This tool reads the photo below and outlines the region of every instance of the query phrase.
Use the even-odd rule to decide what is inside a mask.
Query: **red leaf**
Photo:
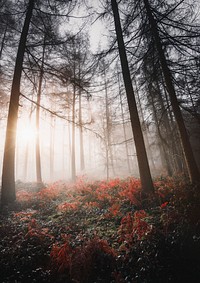
[[[164,203],[160,205],[162,206],[160,206],[162,209],[166,207],[168,204],[168,202],[164,202]]]

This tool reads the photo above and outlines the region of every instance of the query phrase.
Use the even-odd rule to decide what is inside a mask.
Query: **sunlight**
[[[19,142],[26,143],[30,142],[35,140],[36,134],[37,133],[35,129],[30,125],[30,126],[27,126],[23,127],[22,125],[18,128],[17,133],[17,138]]]

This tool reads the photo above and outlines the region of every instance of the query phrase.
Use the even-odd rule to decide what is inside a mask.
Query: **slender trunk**
[[[62,144],[62,179],[66,178],[65,177],[65,131],[66,133],[65,128],[65,124],[63,125],[63,129]]]
[[[68,146],[69,152],[68,150],[69,154],[69,158],[67,163],[68,165],[69,171],[68,169],[68,173],[69,179],[72,173],[71,170],[72,172],[71,168],[72,160],[72,145],[71,132],[71,128],[72,124],[71,126],[69,122],[68,123],[68,128],[67,126],[68,134],[68,138],[69,148]],[[68,109],[68,120],[70,120],[70,109]]]
[[[178,131],[176,121],[175,123],[173,112],[169,110],[171,108],[169,99],[167,93],[165,86],[164,89],[164,93],[167,105],[168,112],[167,110],[168,118],[168,127],[170,135],[169,139],[170,145],[170,151],[169,155],[171,155],[170,162],[171,166],[175,174],[176,172],[180,173],[182,169],[182,166],[180,162],[180,157],[178,158],[180,151],[180,147],[178,146],[180,143],[180,135],[178,135]],[[162,75],[161,77],[163,85],[165,85],[164,79]],[[182,160],[185,161],[185,159],[183,153],[182,154]]]
[[[112,147],[111,144],[112,143],[110,138],[109,141],[110,147],[109,145],[110,151],[110,157],[111,165],[113,176],[116,176],[116,173],[114,163],[114,158],[115,152],[114,152]]]
[[[54,147],[55,131],[55,119],[52,114],[51,117],[51,121],[50,136],[50,179],[53,180],[54,178]]]
[[[80,133],[79,131],[80,143],[80,168],[82,172],[85,168],[84,154],[83,137],[83,133],[82,116],[82,99],[81,92],[79,89],[79,127]]]
[[[165,107],[159,84],[157,79],[156,83],[156,87],[158,96],[158,100],[161,107],[163,113],[166,112],[163,116],[164,129],[166,130],[166,136],[164,140],[163,138],[160,129],[159,124],[158,117],[157,117],[155,105],[153,105],[154,109],[155,117],[157,119],[156,123],[158,135],[160,139],[160,141],[161,147],[165,157],[165,161],[168,174],[171,176],[173,175],[172,162],[172,160],[170,160],[170,152],[173,150],[175,142],[174,141],[175,137],[173,136],[172,138],[172,131],[169,119],[170,117],[168,112]],[[167,94],[165,89],[164,87],[164,91],[166,99],[167,99]],[[169,105],[167,100],[167,105],[169,110]],[[166,141],[167,139],[167,143]]]
[[[90,155],[88,157],[88,166],[90,169],[93,168],[93,164],[94,163],[96,156],[97,155],[93,154],[94,158],[92,159],[92,153],[94,153],[93,146],[91,145],[93,145],[90,131],[88,134],[89,136],[89,141],[88,145],[89,145],[87,149],[87,153],[89,153],[86,155]],[[92,164],[92,160],[94,162]]]
[[[75,109],[76,89],[74,84],[73,89],[73,93],[72,116],[72,139],[71,154],[72,152],[71,157],[71,175],[72,181],[75,181],[76,179],[76,171],[75,154]]]
[[[106,140],[106,178],[108,181],[110,177],[109,172],[109,154],[107,142]]]
[[[145,143],[147,147],[147,151],[149,155],[150,163],[151,161],[152,168],[154,171],[155,173],[156,169],[155,164],[152,151],[151,148],[148,135],[148,129],[145,124],[145,120],[143,112],[142,105],[140,99],[138,88],[136,81],[134,80],[136,90],[135,88],[135,90],[138,104],[138,108],[140,115],[143,126],[143,134]]]
[[[45,46],[45,37],[44,35],[43,50],[42,55],[42,59],[40,73],[38,89],[37,96],[36,116],[36,129],[37,133],[36,140],[36,175],[37,183],[42,183],[41,164],[40,145],[40,104],[41,100],[42,86],[44,70],[44,64]]]
[[[24,56],[27,37],[31,18],[34,5],[34,0],[30,0],[28,6],[25,20],[23,28],[20,39],[16,60],[11,90],[11,94],[9,107],[6,134],[6,138],[5,143],[3,165],[2,176],[2,180],[1,201],[3,205],[7,203],[12,202],[16,199],[15,184],[15,160],[16,138],[17,120],[19,104],[20,88],[21,77],[22,73],[23,61]]]
[[[104,69],[105,87],[105,95],[106,113],[106,160],[107,176],[107,180],[108,180],[110,176],[109,163],[110,163],[113,173],[114,177],[116,175],[115,173],[113,157],[113,153],[111,145],[111,131],[110,114],[109,108],[108,93],[108,87],[106,75],[105,67],[104,65]]]
[[[124,112],[122,99],[122,95],[121,91],[120,82],[119,71],[118,73],[118,86],[119,90],[120,104],[122,119],[123,132],[125,141],[125,145],[126,157],[128,169],[128,171],[129,175],[131,173],[131,169],[129,155],[127,140],[127,138],[125,124]]]
[[[36,142],[36,177],[37,183],[42,183],[41,169],[41,165],[40,150],[40,139],[39,134],[40,136],[39,129],[39,124],[40,126],[39,118],[40,120],[39,115],[40,111],[39,110],[39,106],[37,106],[36,111],[36,127],[37,131]],[[40,104],[40,100],[41,98],[38,91],[37,102],[37,104]]]
[[[104,68],[105,84],[105,95],[106,111],[106,133],[105,137],[106,149],[106,172],[107,180],[108,180],[110,176],[109,165],[109,146],[110,148],[109,139],[109,112],[108,101],[107,84],[105,69],[105,66]]]
[[[23,175],[24,181],[27,181],[28,168],[28,164],[29,150],[30,141],[29,140],[26,142],[25,149],[25,153],[24,166]],[[33,110],[32,108],[29,114],[28,121],[29,119],[29,125],[31,125],[31,118],[32,116]]]
[[[152,94],[151,90],[150,89],[148,90],[149,94],[149,98],[151,99],[151,103],[153,112],[153,117],[155,122],[156,132],[156,136],[158,137],[159,141],[159,145],[161,157],[161,161],[164,166],[164,169],[165,167],[169,176],[173,176],[172,175],[171,165],[170,164],[168,155],[166,151],[166,142],[164,138],[163,138],[161,133],[156,109]]]
[[[164,76],[165,82],[170,99],[175,118],[178,126],[180,136],[184,154],[187,165],[190,178],[191,182],[194,183],[199,181],[200,180],[200,176],[199,172],[193,153],[187,132],[182,115],[178,102],[174,86],[172,80],[171,72],[170,72],[162,46],[157,26],[157,24],[153,16],[148,0],[143,0],[147,13],[151,27],[153,36],[154,38],[157,49],[162,70]]]
[[[127,97],[130,115],[133,133],[135,144],[140,175],[142,188],[145,193],[149,193],[154,192],[154,189],[151,175],[148,161],[142,133],[136,103],[132,83],[125,49],[122,31],[117,3],[116,0],[111,0],[112,8],[114,16],[115,27],[117,38],[119,52],[122,70],[123,76]]]
[[[80,86],[78,91],[79,97],[79,135],[80,141],[79,139],[80,145],[80,169],[82,172],[85,168],[84,151],[83,134],[82,114],[82,100],[81,89]],[[81,54],[80,49],[81,47],[79,42],[79,48],[78,53],[79,57],[78,64],[78,79],[80,83],[81,81]]]

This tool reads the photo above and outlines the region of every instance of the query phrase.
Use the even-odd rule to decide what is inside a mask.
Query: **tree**
[[[141,181],[143,191],[147,193],[152,193],[154,190],[153,184],[149,167],[145,146],[140,123],[134,94],[128,63],[124,43],[122,31],[119,14],[118,7],[116,0],[111,0],[111,2],[114,18],[115,27],[117,39],[120,58],[123,76],[126,92],[128,102],[131,121],[136,150],[138,162]]]
[[[161,40],[159,34],[156,22],[152,13],[151,7],[148,0],[144,0],[144,4],[149,22],[151,29],[152,35],[154,39],[158,54],[163,74],[166,86],[169,96],[174,114],[178,127],[182,145],[190,178],[191,182],[195,183],[200,180],[200,176],[199,172],[193,153],[187,132],[179,105],[176,94],[172,79],[172,77],[166,58]]]
[[[3,162],[2,180],[1,201],[2,205],[15,201],[16,197],[15,188],[15,158],[16,136],[17,120],[19,104],[20,90],[20,84],[22,72],[23,60],[26,46],[26,42],[30,23],[32,15],[35,0],[29,0],[25,19],[21,35],[16,58],[14,73],[12,84],[11,92],[7,122],[6,137]]]
[[[10,11],[12,8],[13,3],[9,0],[5,1],[0,1],[3,3],[0,3],[0,11],[1,9],[0,16],[0,21],[1,27],[0,36],[1,40],[0,47],[0,59],[2,58],[2,54],[6,46],[7,41],[11,39],[13,34],[11,35],[12,32],[17,23],[14,19],[14,17]]]
[[[126,155],[127,165],[129,174],[131,174],[131,168],[129,156],[128,146],[127,141],[127,137],[125,125],[125,118],[122,99],[122,92],[120,84],[120,76],[119,72],[117,72],[118,84],[119,90],[120,104],[122,120],[123,132],[125,143],[125,147]]]
[[[42,184],[42,180],[41,165],[40,145],[40,104],[41,100],[42,86],[44,71],[44,65],[45,47],[45,40],[46,36],[44,34],[44,40],[42,54],[40,72],[39,81],[37,94],[37,98],[36,115],[36,128],[37,132],[36,143],[36,176],[37,182],[38,184]]]
[[[186,77],[191,78],[191,73],[195,74],[195,80],[198,76],[198,69],[197,64],[199,56],[199,26],[197,21],[198,17],[189,1],[185,0],[177,1],[127,1],[122,7],[124,18],[124,24],[123,28],[126,36],[126,47],[130,55],[131,69],[132,76],[140,72],[140,78],[145,75],[141,71],[141,66],[146,59],[151,54],[153,49],[155,49],[152,60],[147,63],[152,72],[150,76],[154,76],[154,69],[150,66],[155,64],[160,73],[155,80],[159,79],[159,86],[164,94],[166,88],[168,93],[171,87],[171,92],[165,100],[165,107],[171,106],[169,108],[165,108],[165,112],[168,112],[172,118],[170,122],[174,120],[174,116],[178,127],[179,137],[173,147],[181,142],[187,164],[190,165],[187,170],[192,181],[191,170],[195,176],[199,176],[199,172],[197,172],[194,158],[187,132],[189,129],[185,128],[183,117],[177,120],[177,116],[183,115],[180,110],[183,105],[183,101],[186,96],[190,96],[189,91],[184,90],[184,97],[180,97],[183,92],[181,88],[181,83]],[[195,97],[194,93],[197,93],[197,85],[192,78],[190,81],[190,88],[196,89],[193,93],[193,97]],[[162,56],[160,50],[164,55],[164,60],[160,60]],[[175,111],[175,104],[178,106],[179,110]],[[164,68],[164,61],[168,68]],[[146,89],[148,89],[148,82],[146,82]],[[191,104],[187,98],[185,102]],[[170,80],[172,87],[168,84]],[[169,78],[166,80],[166,73]],[[194,107],[192,113],[194,116]],[[158,41],[160,45],[158,49]],[[173,91],[175,95],[172,95]],[[169,105],[167,102],[169,99]],[[188,155],[188,161],[186,157]],[[191,159],[189,156],[193,156]],[[193,176],[193,179],[197,178]]]

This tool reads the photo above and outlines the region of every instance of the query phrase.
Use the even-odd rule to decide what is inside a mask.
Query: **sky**
[[[90,26],[89,36],[90,34],[90,39],[91,51],[93,52],[97,52],[98,50],[98,48],[105,48],[107,43],[108,43],[107,38],[107,31],[105,27],[105,24],[101,21],[99,20]]]
[[[100,50],[98,49],[104,49],[108,43],[108,30],[106,26],[107,24],[105,20],[103,19],[104,20],[99,19],[99,14],[103,11],[101,5],[101,1],[99,0],[90,0],[92,1],[87,1],[88,5],[88,7],[87,8],[84,4],[82,7],[77,7],[77,9],[75,9],[71,15],[75,17],[70,17],[70,21],[67,24],[69,29],[75,33],[81,31],[85,32],[83,31],[88,30],[89,35],[90,39],[91,51],[94,53]]]

